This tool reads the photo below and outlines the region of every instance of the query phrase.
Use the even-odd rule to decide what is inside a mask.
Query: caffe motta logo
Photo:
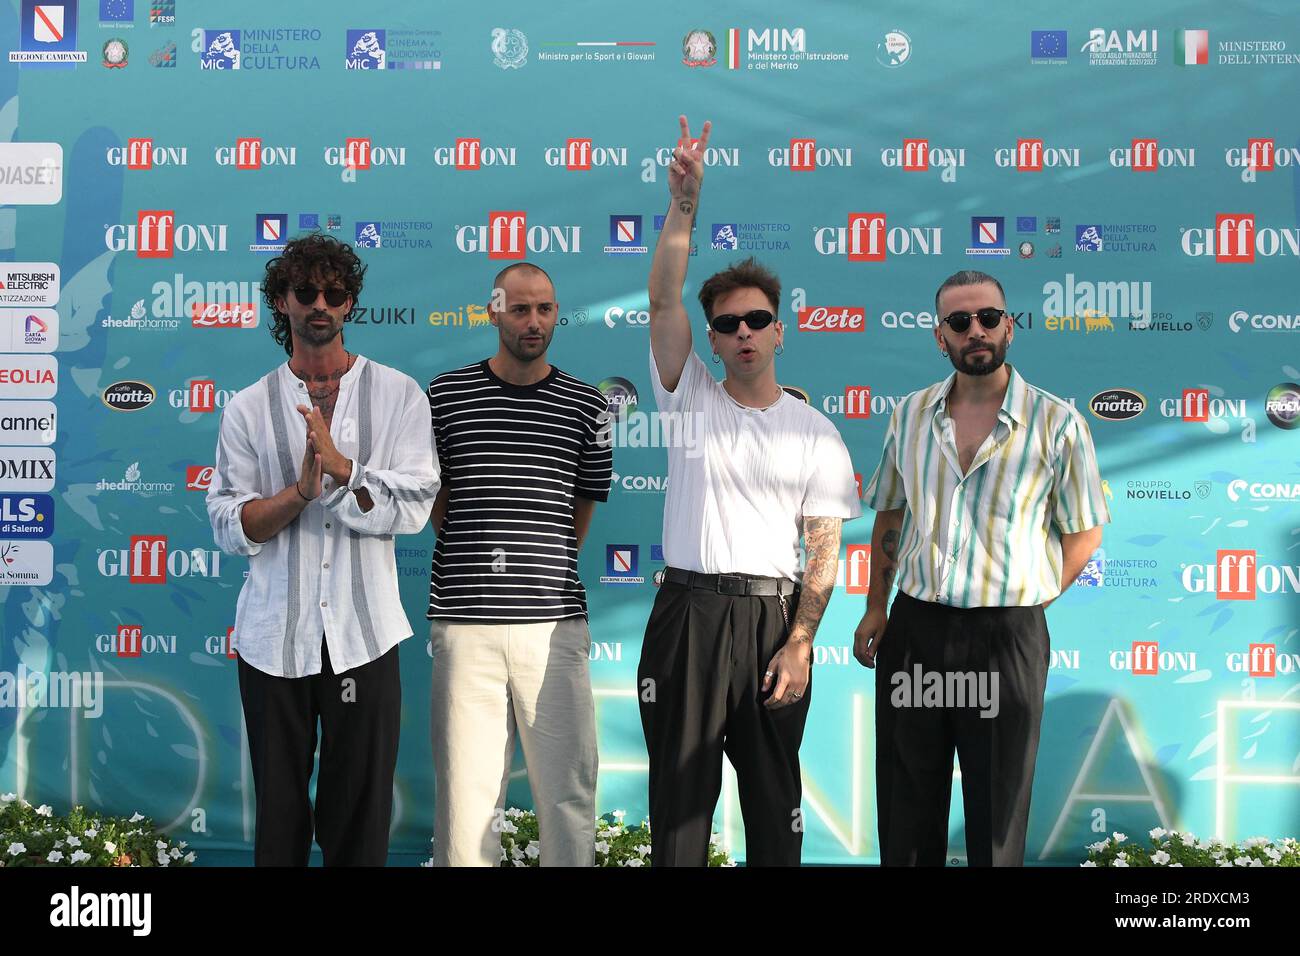
[[[1090,399],[1088,407],[1093,416],[1108,421],[1125,421],[1141,415],[1147,407],[1146,398],[1140,393],[1133,390],[1120,388],[1099,392]]]

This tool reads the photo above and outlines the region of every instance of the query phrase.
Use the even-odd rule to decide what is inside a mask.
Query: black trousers
[[[639,706],[649,757],[649,806],[653,866],[705,866],[713,816],[720,791],[724,751],[736,770],[745,833],[747,865],[799,865],[802,839],[801,784],[798,754],[811,697],[811,682],[800,702],[774,710],[764,708],[761,687],[769,661],[786,640],[787,630],[777,597],[728,596],[665,582],[658,592],[646,630],[638,671]],[[795,600],[786,598],[793,621]]]
[[[946,859],[954,748],[960,763],[968,863],[972,866],[1022,866],[1049,657],[1049,637],[1042,606],[963,609],[922,601],[900,592],[894,601],[876,663],[877,782],[880,847],[883,865],[942,866]],[[933,690],[936,680],[919,676],[941,674],[942,687],[961,690],[941,694],[942,707],[916,691],[918,683]],[[969,692],[980,679],[991,694],[984,700]]]
[[[313,837],[313,807],[308,794],[316,747],[318,718],[321,726],[319,771],[314,812],[315,833],[326,866],[384,866],[387,859],[394,775],[399,738],[401,697],[398,645],[374,661],[338,675],[333,672],[325,645],[322,641],[322,672],[316,675],[298,678],[273,677],[238,659],[239,682],[256,794],[255,866],[307,866]]]

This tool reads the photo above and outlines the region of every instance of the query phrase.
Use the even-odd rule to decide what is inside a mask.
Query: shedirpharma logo
[[[321,41],[321,30],[314,28],[274,28],[249,30],[233,29],[195,29],[195,51],[200,53],[200,70],[320,70],[320,65],[318,56],[302,52],[303,44]]]

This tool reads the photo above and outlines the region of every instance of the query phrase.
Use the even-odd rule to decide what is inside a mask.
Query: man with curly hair
[[[233,639],[256,794],[255,864],[306,866],[313,837],[313,808],[308,791],[320,723],[320,763],[314,811],[315,836],[329,865],[382,865],[386,862],[400,721],[399,643],[413,633],[399,599],[393,536],[419,532],[427,522],[440,484],[428,399],[410,376],[345,350],[341,328],[361,293],[365,267],[349,246],[323,234],[310,234],[288,242],[281,256],[268,262],[262,292],[274,318],[270,333],[290,359],[232,398],[223,412],[207,509],[219,548],[249,558],[249,573],[238,598]]]

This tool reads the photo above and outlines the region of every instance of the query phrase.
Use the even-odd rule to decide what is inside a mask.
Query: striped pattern
[[[436,446],[449,496],[446,518],[438,533],[431,570],[428,618],[487,623],[539,622],[586,616],[586,594],[577,572],[577,544],[573,512],[575,496],[597,501],[607,500],[612,476],[612,450],[608,440],[606,399],[597,389],[553,367],[547,378],[530,386],[515,386],[498,379],[485,361],[438,376],[428,390]]]
[[[296,406],[310,403],[304,385],[284,364],[232,398],[223,411],[207,508],[217,545],[226,552],[249,557],[249,564],[235,613],[234,645],[245,662],[264,673],[293,679],[321,672],[321,635],[327,634],[332,667],[340,673],[377,659],[412,632],[400,600],[395,569],[394,534],[414,534],[425,528],[439,485],[428,404],[413,378],[360,356],[342,380],[330,432],[340,452],[355,463],[348,485],[326,486],[323,494],[268,542],[252,542],[243,531],[241,513],[246,502],[274,495],[297,481],[306,445],[306,426]],[[351,490],[364,485],[375,505],[362,513]]]
[[[906,509],[900,535],[897,587],[914,598],[957,607],[1028,606],[1044,603],[1060,594],[1061,534],[1083,531],[1109,521],[1090,432],[1084,419],[1070,404],[1028,383],[1009,365],[1010,379],[997,424],[963,477],[952,431],[946,428],[946,398],[957,374],[909,396],[893,411],[880,462],[864,496],[875,511]]]

